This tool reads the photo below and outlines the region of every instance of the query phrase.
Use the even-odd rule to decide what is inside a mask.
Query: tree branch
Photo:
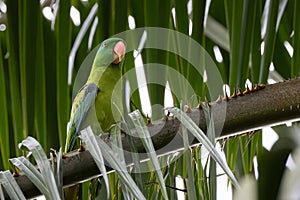
[[[271,85],[259,86],[249,91],[245,91],[243,95],[240,91],[230,99],[224,98],[210,104],[215,124],[216,133],[219,133],[218,137],[228,137],[233,134],[259,129],[264,126],[278,124],[290,120],[294,120],[300,117],[300,77],[292,80],[287,81]],[[67,187],[78,182],[90,179],[100,175],[100,173],[89,152],[72,152],[63,160],[64,182],[64,186]],[[162,155],[182,148],[182,143],[180,135],[180,123],[178,119],[169,119],[154,122],[148,128],[158,155]],[[30,182],[26,176],[20,176],[15,178],[27,198],[30,198],[40,194],[36,187]],[[206,131],[206,124],[203,110],[196,108],[187,113],[202,130]],[[144,148],[140,140],[137,136],[136,131],[132,129],[133,141],[138,152],[145,152]],[[123,150],[130,151],[130,147],[127,134],[122,133]],[[110,139],[108,135],[102,137],[110,146]],[[176,145],[167,145],[172,142]],[[199,143],[194,140],[193,143]],[[129,159],[128,163],[132,162]]]

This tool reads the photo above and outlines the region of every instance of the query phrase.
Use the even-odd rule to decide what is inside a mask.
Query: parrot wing
[[[83,86],[78,93],[74,99],[72,106],[70,120],[68,124],[67,139],[66,141],[65,152],[68,152],[74,149],[75,142],[79,131],[80,131],[81,126],[85,119],[88,112],[93,105],[94,105],[97,94],[99,89],[98,86],[93,83],[91,83]]]

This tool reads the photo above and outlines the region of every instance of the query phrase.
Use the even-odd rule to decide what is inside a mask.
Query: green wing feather
[[[98,86],[92,83],[83,86],[78,93],[74,99],[72,106],[70,120],[68,124],[67,137],[65,148],[65,152],[68,152],[74,149],[76,138],[83,122],[85,120],[86,116],[90,109],[94,104],[95,100],[98,90]]]

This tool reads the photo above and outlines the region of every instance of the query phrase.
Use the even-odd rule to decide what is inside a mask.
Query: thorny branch
[[[258,85],[256,88],[248,89],[244,92],[238,91],[230,97],[225,96],[210,104],[215,123],[216,133],[219,133],[218,137],[228,137],[230,135],[259,129],[264,126],[281,123],[285,121],[299,119],[300,117],[300,77],[292,80],[287,81],[271,85]],[[96,176],[101,175],[89,152],[86,151],[82,152],[72,152],[63,160],[64,186],[66,187],[81,181],[90,179]],[[162,155],[180,149],[179,145],[166,145],[176,139],[178,135],[180,124],[179,120],[170,118],[164,120],[153,122],[148,128],[158,155]],[[30,182],[26,176],[20,176],[15,178],[27,198],[34,197],[40,193],[36,187]],[[190,109],[188,114],[193,120],[202,130],[206,131],[206,125],[204,113],[201,108]],[[141,141],[137,137],[133,137],[135,146],[138,152],[144,152],[144,148]],[[122,139],[124,150],[130,151],[127,133],[122,133]],[[103,138],[110,145],[110,140],[108,136]],[[131,134],[137,135],[133,129]],[[196,140],[192,142],[198,143]],[[168,146],[168,148],[163,147]]]

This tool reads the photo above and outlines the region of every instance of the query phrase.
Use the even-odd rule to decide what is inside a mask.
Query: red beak
[[[126,52],[126,48],[124,43],[123,41],[119,41],[119,43],[118,41],[116,45],[115,45],[113,50],[116,57],[116,59],[114,56],[114,60],[113,63],[116,64],[120,63],[124,57]]]

